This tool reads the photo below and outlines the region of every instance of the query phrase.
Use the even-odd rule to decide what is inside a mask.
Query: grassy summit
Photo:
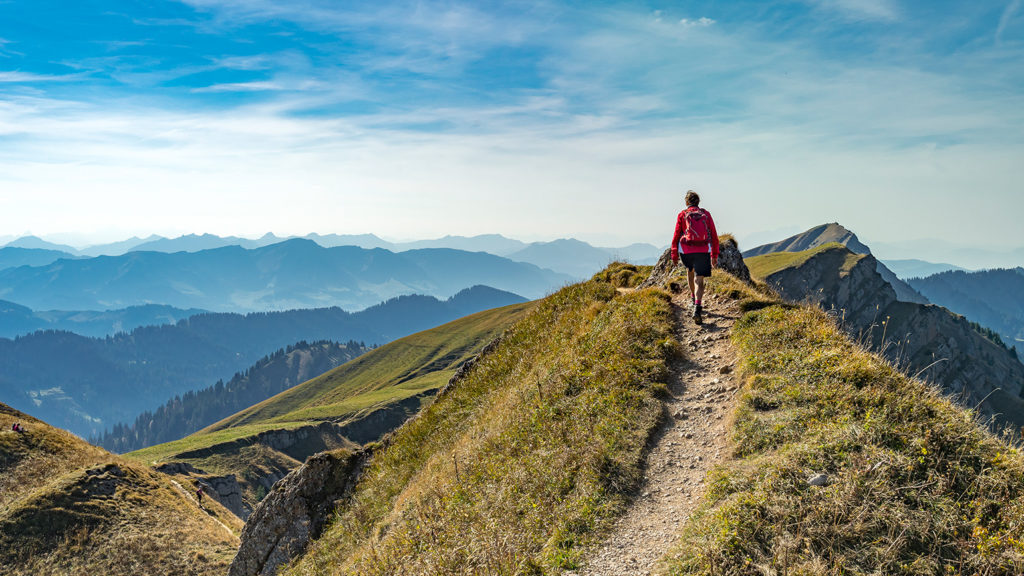
[[[748,258],[745,261],[753,278],[763,280],[772,275],[785,269],[798,267],[815,257],[825,258],[839,270],[841,274],[849,271],[860,260],[866,255],[852,253],[844,246],[836,242],[831,242],[808,250],[797,252],[774,252]]]
[[[191,496],[192,486],[176,486],[169,477],[90,445],[64,431],[0,404],[0,574],[39,575],[105,574],[114,575],[147,574],[222,574],[235,553],[241,524],[236,517],[208,498],[201,510]],[[14,422],[20,422],[28,431],[21,433],[10,430]]]

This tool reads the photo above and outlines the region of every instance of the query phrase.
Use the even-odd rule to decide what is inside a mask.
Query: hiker
[[[199,506],[202,506],[202,502],[204,493],[203,487],[202,486],[197,484],[196,493],[197,498],[198,500]]]
[[[699,207],[700,196],[690,189],[685,196],[686,209],[679,213],[671,247],[671,257],[674,265],[678,265],[680,259],[686,268],[694,322],[700,325],[703,321],[702,299],[705,286],[705,278],[710,277],[712,268],[717,267],[719,252],[719,239],[711,214]]]
[[[18,423],[13,423],[12,426],[12,431],[18,432]]]

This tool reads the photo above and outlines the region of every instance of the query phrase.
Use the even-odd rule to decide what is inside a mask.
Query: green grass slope
[[[954,405],[929,386],[902,374],[885,361],[856,345],[821,310],[784,304],[728,278],[717,278],[709,284],[712,291],[740,299],[750,311],[737,322],[733,335],[745,381],[731,425],[733,457],[713,472],[701,509],[687,524],[676,551],[666,561],[666,571],[671,575],[854,574],[1024,574],[1024,456],[979,425],[973,412]],[[818,473],[829,476],[826,486],[810,486],[807,479]]]
[[[209,473],[236,475],[242,485],[245,500],[251,505],[258,501],[277,477],[298,466],[308,456],[318,451],[344,447],[352,448],[363,442],[374,440],[431,401],[434,392],[448,381],[458,367],[527,311],[533,304],[523,303],[481,312],[387,344],[318,377],[298,385],[182,439],[129,453],[127,457],[150,464],[172,461],[186,462]],[[265,436],[283,430],[301,431],[305,438],[287,449],[278,448],[279,443]],[[324,428],[324,423],[340,424],[348,429]]]
[[[193,488],[176,486],[169,477],[90,445],[67,433],[0,403],[0,575],[155,574],[209,575],[224,573],[235,552],[242,523],[215,502],[207,501],[201,510],[186,492]],[[20,422],[28,431],[21,433],[10,430],[14,422]]]
[[[657,395],[665,389],[669,361],[681,348],[672,338],[672,313],[667,293],[656,289],[620,293],[608,282],[594,280],[566,288],[542,301],[506,333],[504,340],[462,379],[413,420],[397,430],[371,462],[351,496],[319,540],[285,572],[289,574],[433,574],[542,574],[577,567],[585,550],[609,526],[640,479],[643,449],[663,410]]]

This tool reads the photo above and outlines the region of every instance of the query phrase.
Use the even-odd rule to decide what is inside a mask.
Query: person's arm
[[[679,242],[685,231],[685,221],[682,211],[677,217],[677,221],[671,245],[671,258],[674,264],[678,264],[679,257],[678,250]]]
[[[720,248],[719,239],[713,218],[711,216],[709,212],[708,214],[709,226],[711,234],[711,258],[713,267],[717,267],[717,263],[719,256]]]

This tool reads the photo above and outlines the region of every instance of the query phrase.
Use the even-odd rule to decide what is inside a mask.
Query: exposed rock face
[[[304,460],[309,456],[318,452],[352,446],[345,442],[345,427],[331,422],[324,422],[317,425],[304,426],[292,429],[277,429],[265,431],[257,434],[199,449],[183,452],[175,455],[176,458],[188,459],[193,458],[204,458],[218,454],[228,453],[253,444],[262,444],[300,461]]]
[[[208,476],[199,480],[205,491],[227,509],[243,520],[247,519],[251,511],[244,503],[240,484],[233,474],[221,476]]]
[[[737,242],[730,237],[721,241],[718,265],[720,269],[729,273],[746,282],[752,282],[749,271],[738,248]],[[671,259],[671,253],[670,249],[664,252],[655,265],[648,279],[641,283],[639,287],[643,288],[666,285],[676,268]]]
[[[240,549],[230,567],[229,576],[272,576],[280,565],[286,563],[304,550],[310,540],[319,537],[337,502],[350,494],[370,456],[370,451],[351,452],[344,450],[316,454],[301,467],[288,474],[256,508],[242,532]]]
[[[797,268],[788,268],[769,276],[765,280],[785,299],[796,302],[805,302],[818,305],[827,310],[839,310],[847,326],[867,329],[874,323],[880,323],[885,317],[878,318],[880,312],[897,300],[895,291],[876,271],[874,257],[869,255],[861,257],[847,271],[843,268],[855,257],[847,250],[837,249],[822,251]]]
[[[977,407],[982,414],[995,417],[995,428],[1009,425],[1016,429],[1024,424],[1024,400],[1020,397],[1024,384],[1024,366],[1007,350],[995,344],[971,328],[967,320],[941,307],[900,301],[891,285],[878,273],[875,258],[869,255],[862,256],[850,267],[850,262],[856,257],[844,248],[821,251],[802,264],[768,276],[765,280],[787,300],[817,304],[834,316],[853,337],[889,359],[905,372],[935,383],[970,408]]]
[[[831,223],[815,227],[805,232],[774,243],[762,245],[742,252],[744,257],[749,257],[778,252],[799,252],[819,247],[829,243],[836,242],[842,244],[855,254],[871,255],[870,248],[858,240],[854,233],[837,223]],[[898,277],[887,267],[876,259],[875,264],[877,271],[886,282],[890,284],[894,291],[898,300],[923,304],[929,304],[928,299]]]

